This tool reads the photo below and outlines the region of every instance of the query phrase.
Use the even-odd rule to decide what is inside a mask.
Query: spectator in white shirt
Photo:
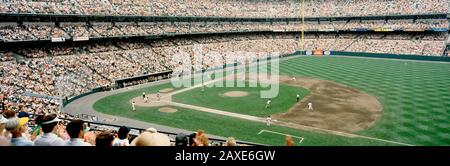
[[[43,116],[39,116],[36,120],[38,124],[42,126],[42,129],[44,133],[44,135],[38,137],[35,141],[35,146],[64,146],[65,142],[62,138],[63,135],[65,130],[63,126],[58,123],[61,121],[57,116],[56,114],[49,114],[51,115]]]
[[[113,141],[113,146],[129,146],[129,139],[128,141],[130,129],[128,127],[124,126],[123,126],[119,128],[118,134],[118,138],[115,138],[114,143]]]
[[[66,130],[68,133],[70,137],[70,140],[66,142],[65,146],[92,146],[92,145],[86,142],[84,142],[84,122],[81,120],[73,120],[67,125]]]
[[[7,130],[11,132],[12,136],[11,141],[11,145],[16,146],[32,146],[34,145],[32,141],[22,135],[28,131],[27,123],[29,119],[26,117],[23,118],[13,118],[8,120],[5,127]]]

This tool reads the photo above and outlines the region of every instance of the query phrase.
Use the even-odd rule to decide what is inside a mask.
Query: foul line
[[[264,129],[260,131],[257,135],[259,135],[265,132],[266,132],[282,135],[286,135],[284,136],[290,135],[292,137],[300,139],[299,144],[301,144],[304,139],[303,137],[295,136],[288,134],[281,133],[273,131],[268,130],[264,130]]]
[[[321,131],[332,134],[346,137],[361,138],[378,141],[392,143],[392,144],[396,144],[408,146],[415,146],[415,145],[404,143],[393,141],[387,140],[371,137],[355,134],[338,131],[331,130],[327,129],[325,129],[309,126],[301,125],[297,124],[292,124],[294,125],[298,126],[305,130],[312,131],[316,130]],[[287,124],[291,124],[293,123],[283,122],[281,122]],[[287,127],[289,127],[288,125]]]

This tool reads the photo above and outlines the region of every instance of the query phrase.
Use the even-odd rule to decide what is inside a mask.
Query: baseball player
[[[312,103],[310,101],[308,104],[308,110],[313,110]]]
[[[144,102],[147,103],[148,103],[148,99],[147,95],[144,99]]]
[[[133,100],[132,105],[132,111],[136,111],[135,102]]]
[[[144,91],[142,95],[143,99],[145,99],[146,95]]]
[[[158,101],[160,101],[161,97],[161,95],[159,91],[158,90],[157,97]]]
[[[300,96],[298,93],[296,96],[296,101],[299,102]]]
[[[268,126],[272,125],[271,124],[272,119],[271,116],[268,116],[266,119],[266,125]]]
[[[266,104],[266,108],[269,108],[271,105],[271,99],[269,99]]]

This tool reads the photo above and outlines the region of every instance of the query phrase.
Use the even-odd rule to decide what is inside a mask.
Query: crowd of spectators
[[[83,0],[0,0],[0,13],[21,13],[44,14],[60,14],[83,15],[118,15],[125,16],[129,15],[136,16],[195,16],[226,17],[299,17],[303,14],[308,17],[359,16],[388,15],[423,14],[438,13],[442,14],[448,12],[448,4],[447,0],[385,0],[378,1],[368,0],[306,0],[302,5],[302,1],[292,0],[280,0],[276,1],[270,0],[253,1],[243,0],[203,0],[199,3],[195,1],[187,0]]]
[[[379,34],[373,34],[357,35],[353,34],[345,35],[335,34],[333,35],[306,35],[305,37],[304,50],[314,50],[318,49],[325,50],[343,51],[356,52],[382,53],[395,54],[419,55],[432,56],[441,56],[445,48],[446,34],[423,35],[417,34],[399,34],[395,35]]]
[[[252,58],[260,58],[273,55],[277,51],[280,55],[292,53],[299,49],[312,50],[325,50],[419,55],[436,56],[443,54],[448,34],[424,35],[420,33],[414,34],[408,33],[392,35],[375,33],[367,34],[318,33],[306,35],[303,44],[296,34],[279,34],[275,35],[253,34],[220,35],[203,37],[189,38],[166,39],[153,41],[142,41],[114,43],[110,42],[76,46],[62,45],[48,48],[42,47],[19,50],[16,54],[23,55],[29,58],[21,62],[13,61],[2,62],[0,66],[0,88],[7,105],[13,108],[21,108],[43,112],[50,112],[58,109],[60,101],[53,98],[39,98],[23,94],[28,93],[54,97],[69,97],[81,94],[98,87],[111,86],[115,80],[171,70],[176,73],[181,73],[211,68],[216,68],[228,63],[227,58],[234,58],[234,62],[245,63],[245,56]],[[2,53],[2,59],[9,59],[4,57],[12,53]],[[244,54],[249,52],[255,54]]]
[[[261,58],[274,55],[271,53],[288,54],[300,49],[309,50],[325,50],[434,56],[441,55],[450,39],[447,33],[362,33],[333,33],[307,33],[302,43],[297,34],[278,34],[272,35],[256,34],[216,35],[192,38],[171,38],[154,41],[103,43],[72,45],[61,44],[52,46],[0,51],[0,110],[4,115],[8,114],[8,121],[1,117],[2,124],[7,131],[0,131],[0,137],[4,137],[12,145],[52,145],[48,140],[58,140],[55,145],[95,145],[99,146],[122,145],[171,145],[168,137],[151,130],[141,134],[131,141],[125,132],[130,130],[122,127],[117,133],[106,131],[87,131],[83,122],[73,121],[66,127],[59,125],[57,117],[69,116],[59,112],[62,99],[78,95],[99,87],[110,86],[118,79],[171,70],[177,73],[220,67],[229,62],[226,58],[231,58],[240,63],[245,63],[246,58]],[[380,1],[362,0],[307,0],[303,9],[298,1],[290,0],[273,1],[221,0],[207,0],[200,3],[188,0],[48,0],[0,0],[0,13],[70,14],[79,15],[122,15],[145,16],[193,16],[234,17],[299,17],[302,9],[306,17],[356,16],[445,13],[448,9],[446,0],[384,0]],[[20,23],[0,22],[0,40],[7,42],[38,40],[50,40],[54,38],[90,38],[158,35],[172,33],[186,34],[243,31],[331,31],[345,31],[359,29],[381,29],[417,31],[433,28],[448,28],[449,24],[446,19],[423,19],[413,20],[364,20],[307,22],[303,24],[299,22],[168,22],[100,22],[90,23],[70,22],[57,24],[28,22]],[[200,130],[190,137],[190,145],[205,146],[209,145],[207,136]],[[32,122],[25,117],[14,117],[14,113],[46,114]],[[26,124],[35,123],[41,127],[37,130],[28,130]],[[22,61],[14,61],[13,54],[23,55],[27,58]],[[236,145],[235,140],[231,138],[227,141],[227,145]]]
[[[10,61],[14,59],[12,55],[12,53],[8,53],[2,52],[0,50],[0,62],[3,62]]]
[[[236,142],[235,138],[231,137],[221,141],[216,140],[211,141],[205,131],[200,129],[190,134],[181,133],[175,134],[165,134],[160,132],[154,128],[149,128],[145,130],[138,131],[134,129],[124,126],[117,127],[104,124],[94,123],[80,119],[80,117],[66,114],[55,114],[51,113],[43,114],[31,114],[22,112],[6,111],[0,114],[0,146],[248,146],[248,144]],[[292,146],[293,144],[286,142],[286,146]],[[285,137],[288,141],[289,136]]]
[[[85,23],[61,23],[60,27],[50,23],[25,23],[20,26],[15,23],[6,23],[0,24],[0,40],[9,41],[36,40],[49,40],[52,38],[77,38],[84,37],[88,38],[111,37],[138,36],[147,36],[167,34],[217,33],[224,32],[247,31],[302,31],[303,29],[306,31],[351,31],[357,29],[365,29],[370,30],[383,29],[413,31],[422,31],[433,28],[439,28],[448,29],[448,20],[444,19],[429,19],[413,20],[408,19],[404,20],[395,20],[355,21],[357,20],[331,22],[327,21],[317,22],[305,22],[305,25],[300,22],[273,22],[272,24],[269,22],[193,22],[147,22],[143,23],[121,22],[117,23],[103,22],[98,22],[88,25]]]

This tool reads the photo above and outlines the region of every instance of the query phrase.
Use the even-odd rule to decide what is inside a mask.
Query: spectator
[[[196,133],[195,139],[193,140],[194,142],[192,146],[209,146],[209,140],[207,136],[206,135],[203,130],[198,130]]]
[[[157,133],[157,130],[154,128],[149,128],[145,130],[145,132],[156,133]]]
[[[70,137],[70,140],[66,142],[65,146],[92,146],[92,145],[86,142],[85,143],[83,139],[84,137],[84,122],[81,120],[73,120],[67,125],[66,130]]]
[[[96,136],[95,143],[95,145],[99,147],[105,147],[112,146],[113,144],[114,138],[114,134],[108,131],[104,131],[100,133]]]
[[[289,146],[295,146],[294,143],[293,138],[292,140],[292,136],[288,135],[286,137],[286,145]]]
[[[49,114],[51,115],[41,116],[37,117],[36,120],[39,125],[41,125],[44,134],[38,137],[35,141],[35,146],[64,146],[66,142],[62,139],[65,131],[64,126],[62,126],[59,122],[61,121],[57,116],[56,114]]]
[[[17,116],[19,118],[27,117],[28,119],[29,115],[28,113],[24,111],[20,111]]]
[[[131,145],[134,146],[170,146],[170,140],[168,136],[164,134],[158,133],[157,133],[144,132],[135,139],[133,141]]]
[[[29,119],[26,117],[24,118],[15,118],[9,119],[4,128],[11,132],[12,136],[11,141],[11,145],[16,146],[33,146],[33,142],[27,138],[22,135],[28,132],[28,130],[27,123]]]
[[[16,112],[14,110],[8,109],[10,110],[7,110],[4,112],[5,118],[9,119],[17,117]]]
[[[224,146],[236,146],[236,142],[235,138],[231,137],[229,137],[226,142],[226,145]]]
[[[188,136],[183,133],[180,133],[176,136],[175,141],[175,146],[186,146],[190,145],[188,143]]]
[[[92,145],[95,145],[96,141],[96,135],[97,135],[96,131],[88,131],[84,136],[84,141]]]
[[[113,141],[113,146],[129,146],[129,139],[128,141],[130,129],[128,127],[124,126],[123,126],[119,128],[118,134],[118,138],[115,138],[114,143]]]

